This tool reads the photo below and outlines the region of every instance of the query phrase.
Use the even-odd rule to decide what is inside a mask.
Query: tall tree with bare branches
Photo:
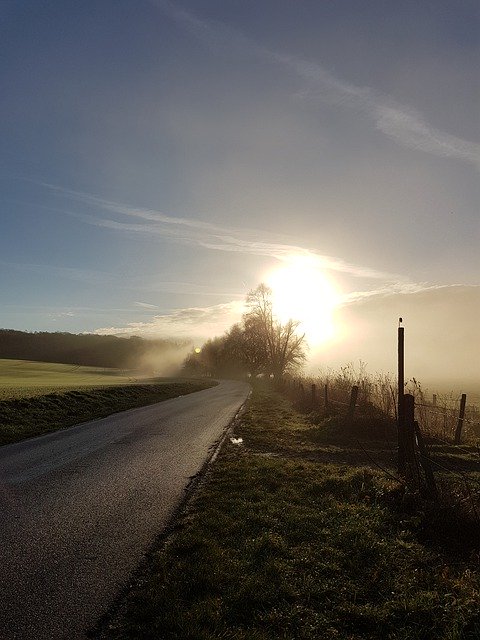
[[[282,377],[286,372],[298,368],[305,360],[305,353],[306,343],[304,334],[297,333],[299,322],[292,320],[282,323],[273,315],[272,290],[263,283],[247,295],[246,304],[248,311],[244,314],[243,323],[246,343],[252,348],[251,358],[260,356],[264,373],[272,374],[277,378]]]
[[[185,360],[185,368],[196,374],[202,372],[207,375],[231,377],[243,377],[248,373],[253,376],[260,374],[272,375],[277,379],[301,366],[305,359],[306,344],[304,335],[297,332],[299,323],[293,320],[282,323],[274,316],[271,290],[265,284],[261,284],[246,297],[246,311],[241,322],[232,326],[224,335],[207,341],[199,353],[193,352]]]

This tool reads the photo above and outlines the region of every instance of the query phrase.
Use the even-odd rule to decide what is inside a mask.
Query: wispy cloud
[[[145,337],[164,337],[202,341],[216,335],[220,335],[233,325],[240,320],[245,310],[244,302],[239,300],[234,300],[221,304],[199,307],[178,308],[167,314],[155,315],[149,320],[141,322],[131,322],[124,325],[108,326],[97,329],[95,333],[103,335],[111,334],[124,336],[137,335]],[[346,308],[356,309],[358,305],[384,304],[391,300],[405,300],[407,308],[411,300],[418,300],[420,294],[429,294],[436,291],[445,293],[468,292],[478,298],[479,286],[457,284],[453,285],[431,285],[427,283],[394,283],[383,287],[367,291],[357,291],[344,296],[339,302],[340,312]]]
[[[18,263],[12,262],[0,261],[0,266],[6,267],[12,269],[34,273],[41,273],[42,275],[65,278],[83,283],[97,285],[110,285],[114,283],[118,280],[118,276],[114,274],[81,268],[75,268],[63,266],[56,266],[43,264]]]
[[[148,337],[159,336],[186,339],[196,339],[203,340],[214,335],[220,335],[235,322],[239,321],[244,309],[243,302],[237,301],[233,301],[226,303],[203,307],[193,307],[173,310],[170,314],[156,315],[148,322],[131,322],[124,326],[110,326],[97,329],[95,333],[103,335],[111,334],[122,335],[138,335]]]
[[[308,257],[320,268],[343,273],[362,278],[390,280],[400,280],[404,279],[401,275],[388,273],[362,266],[349,263],[339,258],[323,254],[314,248],[307,248],[296,245],[257,239],[263,232],[252,230],[225,228],[196,219],[167,215],[159,211],[138,207],[103,199],[93,195],[63,188],[57,185],[41,183],[57,194],[98,209],[136,220],[141,222],[125,222],[83,213],[67,212],[90,225],[131,233],[143,234],[149,237],[160,236],[180,243],[201,246],[209,250],[240,253],[274,258],[282,262],[289,261],[291,257],[300,255]]]
[[[334,75],[319,63],[306,60],[299,56],[275,51],[260,45],[248,37],[224,24],[203,19],[165,0],[150,0],[152,4],[166,13],[174,20],[211,48],[227,50],[243,57],[248,57],[279,65],[289,72],[303,79],[307,84],[305,95],[320,102],[327,102],[362,113],[373,121],[375,128],[403,146],[438,156],[466,161],[480,168],[480,144],[454,136],[431,125],[420,112],[368,87],[358,86]]]
[[[354,291],[344,295],[341,299],[340,304],[345,305],[364,301],[371,298],[377,298],[404,295],[408,295],[431,291],[464,288],[476,289],[476,285],[453,284],[446,285],[440,284],[430,284],[426,282],[414,283],[416,282],[397,282],[393,283],[389,283],[384,286],[377,288],[361,291]]]
[[[457,137],[440,130],[431,125],[416,111],[396,104],[392,102],[374,103],[372,109],[377,128],[404,146],[423,151],[437,156],[455,158],[473,163],[480,169],[480,145]]]
[[[50,317],[53,321],[62,320],[75,317],[75,313],[72,311],[62,311],[64,312],[55,313],[51,314]]]
[[[215,288],[215,284],[210,284],[169,280],[162,280],[161,274],[143,272],[137,275],[118,272],[105,272],[82,268],[76,268],[65,266],[58,266],[46,264],[9,262],[0,260],[0,268],[17,271],[22,271],[50,278],[60,278],[95,286],[106,285],[110,287],[119,287],[123,290],[129,290],[150,295],[168,293],[179,295],[201,295],[205,297],[228,298],[243,298],[246,292],[234,292]],[[159,308],[159,306],[135,301],[134,305],[152,308]],[[95,310],[89,307],[84,310]],[[124,307],[124,311],[129,309]]]
[[[38,183],[56,193],[57,193],[82,203],[118,214],[122,214],[129,217],[139,219],[143,221],[189,228],[206,230],[212,233],[218,232],[225,233],[225,229],[204,221],[178,216],[171,216],[159,211],[145,208],[140,208],[130,205],[116,202],[90,194],[62,187],[58,185],[45,182]]]
[[[158,307],[158,306],[153,304],[137,301],[136,300],[133,304],[139,307],[149,309],[157,309]]]

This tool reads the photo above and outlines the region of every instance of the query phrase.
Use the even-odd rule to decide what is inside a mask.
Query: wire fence
[[[359,450],[363,452],[366,461],[381,470],[386,476],[399,482],[411,493],[420,495],[470,519],[480,526],[480,411],[478,405],[459,395],[447,395],[433,394],[429,402],[420,384],[414,378],[405,384],[405,392],[411,399],[410,434],[399,438],[398,417],[398,390],[394,376],[382,375],[370,377],[362,370],[356,371],[350,366],[339,371],[316,377],[290,377],[283,381],[282,390],[302,412],[322,417],[335,416],[343,418],[346,429],[357,421],[357,427],[353,432]],[[369,422],[374,415],[383,416],[384,430],[375,432],[375,437],[382,433],[385,440],[383,450],[389,449],[388,460],[371,445],[372,432],[369,428]],[[399,464],[399,448],[405,445],[407,453],[405,465]],[[402,445],[402,437],[409,440]]]
[[[319,376],[297,376],[286,378],[283,384],[288,393],[306,408],[322,410],[349,405],[351,390],[354,386],[358,386],[358,397],[356,403],[358,407],[372,406],[391,418],[397,420],[398,390],[395,378],[389,374],[377,374],[373,376],[366,373],[364,366],[361,362],[358,369],[349,364],[336,372],[331,371]],[[461,394],[432,394],[432,401],[427,400],[426,393],[417,379],[413,378],[405,383],[405,392],[413,395],[415,399],[415,416],[426,436],[430,438],[438,438],[454,444],[461,405]],[[467,395],[462,421],[462,441],[475,442],[480,436],[480,406],[475,402],[470,402]]]

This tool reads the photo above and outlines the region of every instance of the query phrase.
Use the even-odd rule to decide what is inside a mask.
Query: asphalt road
[[[222,382],[216,387],[145,407],[124,412],[42,437],[0,448],[0,640],[30,640],[85,639],[86,633],[106,611],[157,536],[168,522],[182,498],[190,477],[200,470],[212,446],[220,437],[248,395],[249,385],[237,382]]]

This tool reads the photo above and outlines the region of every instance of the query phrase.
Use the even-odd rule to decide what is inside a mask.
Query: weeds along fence
[[[382,469],[386,475],[397,479],[413,502],[430,512],[430,523],[437,522],[440,513],[442,519],[470,530],[478,545],[480,522],[480,411],[476,403],[469,402],[465,393],[460,396],[433,394],[429,397],[415,377],[405,382],[404,373],[404,328],[400,317],[398,329],[398,370],[396,378],[390,374],[367,375],[365,364],[361,362],[357,370],[351,363],[336,372],[330,371],[316,377],[291,377],[282,381],[282,390],[300,410],[310,415],[313,423],[322,425],[322,420],[329,417],[339,418],[345,435],[355,440],[365,455],[365,461]],[[379,441],[383,437],[383,446]]]
[[[429,402],[418,381],[413,379],[407,382],[404,395],[405,409],[404,423],[401,431],[398,424],[398,395],[394,377],[386,375],[368,376],[363,370],[359,373],[350,365],[337,372],[320,377],[287,377],[281,384],[281,390],[299,410],[308,415],[313,424],[323,425],[324,419],[333,418],[340,426],[339,432],[351,439],[362,453],[366,463],[377,467],[389,477],[394,478],[403,486],[413,505],[425,510],[425,499],[431,506],[426,509],[431,526],[439,518],[470,531],[471,537],[477,540],[480,526],[480,418],[477,405],[468,405],[466,396],[435,396]]]
[[[308,408],[310,406],[313,410],[322,408],[332,410],[339,407],[349,405],[353,386],[358,388],[357,399],[357,405],[365,405],[372,402],[372,396],[378,392],[376,388],[376,382],[362,371],[356,372],[352,365],[348,365],[335,372],[331,371],[325,374],[314,377],[303,376],[287,377],[282,381],[283,389],[292,399]],[[387,384],[387,391],[381,403],[382,407],[389,416],[392,412],[395,404]]]
[[[417,409],[421,410],[426,407],[418,406],[412,394],[404,394],[404,417],[403,428],[399,430],[399,472],[403,477],[407,488],[413,493],[433,501],[447,513],[458,518],[457,525],[465,525],[475,532],[477,538],[480,525],[480,449],[477,444],[460,445],[460,441],[466,403],[466,395],[462,395],[456,429],[455,442],[453,446],[449,443],[444,447],[437,437],[433,438],[428,445],[416,417]]]
[[[406,390],[415,397],[415,418],[422,425],[422,429],[427,436],[456,444],[463,442],[471,442],[480,436],[480,409],[476,404],[468,402],[468,397],[465,393],[460,395],[448,394],[432,394],[430,399],[423,392],[417,382],[412,380]]]
[[[371,375],[366,372],[364,363],[360,363],[357,369],[351,363],[337,371],[332,371],[316,376],[287,376],[282,382],[282,391],[300,408],[305,411],[320,412],[324,414],[340,414],[351,405],[353,387],[358,389],[355,402],[355,410],[375,409],[385,416],[397,421],[398,389],[395,377],[389,373]],[[478,405],[470,402],[466,395],[442,394],[435,393],[429,396],[416,379],[412,378],[405,383],[405,393],[413,395],[415,402],[415,417],[427,439],[433,439],[449,443],[472,442],[480,437],[480,409]]]

